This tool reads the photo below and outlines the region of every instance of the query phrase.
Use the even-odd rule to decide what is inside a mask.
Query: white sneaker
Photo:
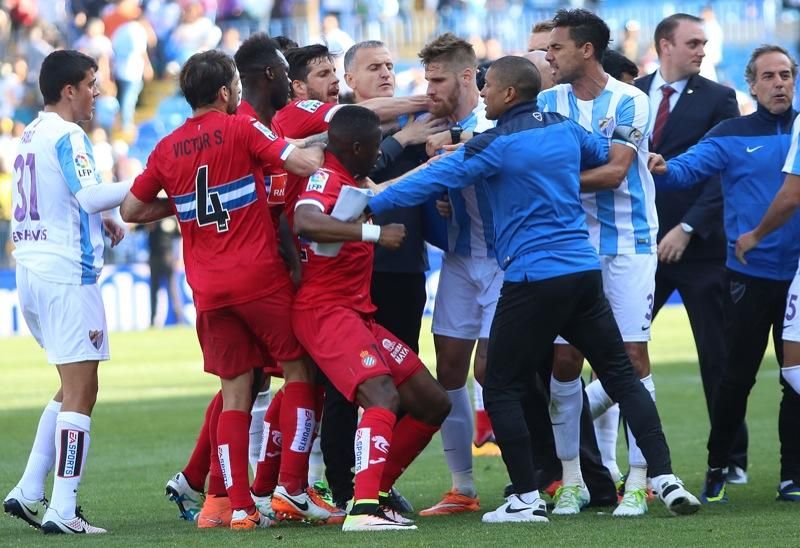
[[[634,517],[641,516],[647,513],[648,509],[647,502],[647,494],[645,489],[626,489],[623,497],[613,512],[613,517]]]
[[[41,527],[42,518],[47,509],[47,498],[43,498],[38,500],[26,497],[19,486],[15,486],[9,493],[3,501],[3,507],[5,512],[14,517],[24,520],[31,526],[37,529]]]
[[[195,490],[190,486],[183,473],[179,472],[167,482],[165,489],[165,495],[178,506],[181,518],[193,522],[197,520],[197,517],[201,510],[205,499],[204,493]]]
[[[345,532],[364,531],[411,530],[417,530],[417,526],[413,522],[409,523],[403,523],[396,521],[385,514],[381,508],[373,513],[367,514],[348,515],[345,519],[341,530]],[[405,520],[408,522],[412,520]]]
[[[698,499],[687,490],[685,488],[681,480],[671,474],[659,477],[657,488],[658,496],[667,507],[669,511],[672,515],[688,515],[696,513],[700,507],[700,503]]]
[[[562,486],[557,489],[555,496],[555,505],[552,511],[553,515],[575,515],[580,513],[581,509],[588,505],[590,501],[590,494],[586,486]]]
[[[232,514],[230,528],[234,530],[252,530],[260,528],[268,528],[274,523],[268,517],[256,510],[252,514],[248,514],[246,510],[235,510]]]
[[[388,506],[381,506],[380,508],[384,515],[390,519],[399,523],[406,525],[412,525],[415,523],[414,520],[409,519],[404,516],[399,512]]]
[[[54,508],[48,508],[43,517],[41,529],[46,534],[102,534],[107,532],[105,529],[91,525],[81,513],[81,507],[76,507],[75,517],[66,519],[61,516]]]
[[[749,479],[746,471],[742,468],[738,466],[734,465],[729,467],[728,474],[727,473],[726,483],[740,485],[747,484]]]
[[[258,496],[254,494],[251,489],[250,495],[256,507],[261,514],[268,517],[271,521],[277,521],[277,519],[271,505],[272,499],[271,495],[262,496]]]
[[[527,504],[520,499],[518,495],[513,494],[506,498],[506,502],[495,510],[484,514],[482,518],[482,522],[487,523],[524,522],[535,522],[548,523],[546,504],[541,498],[536,498],[531,504]]]
[[[290,519],[316,521],[326,521],[331,515],[329,511],[317,505],[305,491],[297,495],[289,495],[284,486],[278,485],[273,493],[271,501],[271,506],[276,516],[281,519]]]

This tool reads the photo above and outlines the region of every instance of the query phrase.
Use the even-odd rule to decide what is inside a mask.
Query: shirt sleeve
[[[130,190],[133,195],[139,200],[146,203],[153,202],[163,187],[161,175],[159,171],[159,163],[158,158],[160,147],[157,146],[151,153],[147,161],[144,171],[136,177]]]
[[[251,119],[243,122],[247,127],[245,128],[246,140],[251,152],[262,165],[266,169],[273,168],[281,168],[286,160],[296,147],[278,136],[266,126],[259,121]]]
[[[800,175],[800,115],[795,120],[793,126],[791,143],[789,151],[782,171],[787,174]]]
[[[502,155],[495,136],[487,133],[472,139],[465,145],[443,159],[436,161],[422,169],[405,177],[370,200],[369,206],[374,214],[380,214],[393,209],[414,206],[424,203],[430,198],[447,190],[465,188],[494,175],[500,168],[502,161]]]
[[[309,177],[301,180],[301,191],[295,209],[302,205],[313,205],[317,207],[324,213],[329,214],[333,209],[341,190],[341,183],[338,177],[330,171],[323,169],[319,169]]]
[[[76,126],[58,140],[55,145],[56,153],[62,174],[70,191],[73,195],[82,189],[102,182],[99,174],[96,169],[91,143],[85,133]]]
[[[689,188],[725,170],[729,162],[728,152],[719,139],[712,136],[707,136],[690,148],[684,153],[667,161],[668,171],[663,175],[653,175],[657,190],[679,190]]]
[[[640,143],[645,141],[650,136],[650,102],[648,96],[643,93],[628,96],[624,99],[620,101],[616,111],[616,125],[633,127],[641,133],[642,137]],[[612,139],[612,142],[625,145],[635,150],[639,149],[636,144],[620,139]]]

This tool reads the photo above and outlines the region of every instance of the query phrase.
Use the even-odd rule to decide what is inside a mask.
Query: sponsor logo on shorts
[[[291,445],[291,450],[295,452],[304,453],[310,451],[312,434],[315,426],[315,415],[314,410],[302,408],[297,408],[296,425],[295,435]]]
[[[409,351],[409,348],[398,342],[396,343],[388,339],[383,339],[382,343],[383,347],[387,350],[395,361],[400,365],[402,364]]]
[[[368,351],[365,350],[360,353],[361,363],[366,368],[370,368],[374,367],[377,363],[377,358]]]
[[[93,346],[98,350],[102,347],[104,339],[104,335],[102,330],[89,330],[89,339]]]
[[[738,303],[743,297],[745,293],[746,289],[746,285],[743,283],[735,281],[730,281],[730,294],[731,298],[734,303]]]
[[[368,468],[370,449],[371,428],[359,428],[356,432],[354,443],[355,455],[355,464],[354,469],[356,474],[360,473]]]
[[[61,430],[61,451],[58,470],[58,476],[64,478],[72,478],[80,475],[82,466],[84,439],[85,434],[83,431],[68,429]]]
[[[388,339],[383,339],[382,344],[385,349],[390,352],[395,348],[396,344]]]

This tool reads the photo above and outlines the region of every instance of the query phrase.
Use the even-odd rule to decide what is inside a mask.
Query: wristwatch
[[[690,235],[694,232],[694,228],[690,225],[684,222],[680,223],[681,228],[686,234],[690,234]]]
[[[460,143],[461,135],[464,129],[460,125],[456,124],[450,128],[451,143],[455,145]]]

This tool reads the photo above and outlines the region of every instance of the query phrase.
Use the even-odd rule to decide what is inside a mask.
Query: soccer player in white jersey
[[[12,239],[15,245],[16,279],[23,318],[39,344],[45,349],[48,361],[56,366],[62,385],[41,416],[32,449],[22,478],[3,501],[4,511],[47,533],[105,533],[104,529],[90,525],[76,507],[77,492],[85,467],[90,441],[90,417],[98,392],[98,362],[109,359],[108,333],[101,294],[97,282],[103,263],[104,229],[114,246],[124,235],[124,230],[110,219],[101,218],[100,212],[119,206],[131,184],[102,184],[95,166],[91,144],[77,122],[91,120],[98,91],[95,75],[98,66],[92,58],[76,51],[56,51],[44,58],[38,83],[44,99],[44,111],[23,131],[14,165]],[[55,465],[53,489],[49,505],[45,497],[45,480]]]
[[[538,95],[539,106],[543,111],[559,112],[606,139],[610,147],[608,164],[581,173],[582,199],[592,242],[600,254],[604,291],[610,303],[628,353],[643,383],[655,401],[655,391],[651,375],[647,344],[650,337],[650,326],[657,261],[656,250],[657,221],[654,185],[647,167],[650,110],[648,97],[633,86],[621,82],[604,73],[601,60],[609,42],[610,29],[598,16],[585,10],[559,10],[555,16],[547,56],[557,86]],[[589,502],[589,494],[584,484],[579,465],[579,418],[582,402],[580,373],[584,357],[561,339],[556,349],[551,387],[551,415],[558,456],[562,462],[564,485],[557,496],[554,514],[575,514]],[[614,516],[642,515],[646,512],[647,464],[629,431],[629,472],[625,485],[625,494]],[[587,390],[592,410],[598,414],[613,404],[597,382]]]
[[[489,332],[503,276],[494,257],[492,216],[486,200],[474,186],[470,188],[448,194],[453,211],[447,221],[448,245],[443,260],[434,310],[432,327],[437,359],[437,379],[447,391],[452,404],[452,411],[442,425],[441,432],[445,457],[452,476],[452,488],[439,503],[420,512],[421,516],[441,515],[480,510],[472,472],[472,409],[466,384],[473,349],[478,341],[475,363],[476,379],[482,379]],[[485,118],[485,105],[480,99],[476,83],[477,59],[473,46],[449,32],[429,42],[419,53],[428,83],[427,94],[431,105],[429,111],[434,117],[448,119],[453,127],[458,126],[464,131],[483,131],[494,125]]]

